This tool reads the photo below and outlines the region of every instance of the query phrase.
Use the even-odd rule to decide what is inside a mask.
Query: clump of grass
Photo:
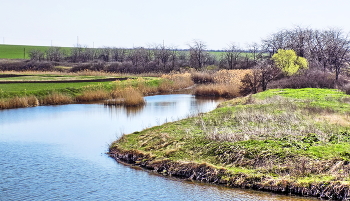
[[[174,73],[175,74],[170,74],[162,75],[161,77],[163,80],[160,84],[158,88],[159,91],[162,92],[169,92],[186,88],[191,86],[195,84],[194,83],[191,78],[191,74],[189,73],[178,74]]]
[[[38,99],[34,96],[27,96],[23,97],[15,97],[8,99],[4,99],[0,100],[0,109],[8,109],[25,107],[29,107],[38,106],[39,104],[39,103]]]
[[[235,97],[241,96],[240,92],[240,88],[242,85],[241,80],[246,74],[251,73],[251,70],[221,70],[211,74],[207,73],[196,73],[192,74],[192,79],[196,79],[198,83],[209,83],[211,84],[201,85],[197,86],[194,93],[197,96],[217,96],[230,98]]]
[[[110,93],[107,91],[103,89],[99,89],[101,90],[91,90],[83,91],[82,94],[77,96],[76,99],[79,102],[88,101],[92,101],[105,100],[109,98],[110,98]]]
[[[105,101],[105,104],[109,105],[113,105],[122,104],[128,106],[137,106],[145,104],[145,101],[141,92],[136,89],[132,87],[126,87],[128,88],[121,89],[117,89],[112,92],[112,98],[114,98],[114,100],[109,100]]]
[[[157,84],[159,80],[158,79],[151,81],[141,77],[139,77],[135,80],[136,82],[135,88],[139,91],[144,95],[148,95],[157,93],[158,92],[158,88],[156,84]]]
[[[48,95],[39,100],[41,106],[42,105],[53,105],[66,104],[73,103],[74,101],[74,99],[70,96],[66,95],[62,93],[55,92],[53,93]]]
[[[205,96],[224,97],[236,97],[240,96],[238,88],[233,86],[229,84],[210,84],[208,85],[201,85],[197,87],[196,88],[194,94],[197,96]]]

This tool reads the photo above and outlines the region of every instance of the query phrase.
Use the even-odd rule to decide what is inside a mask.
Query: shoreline
[[[123,150],[116,147],[112,147],[107,154],[118,162],[130,166],[139,167],[144,170],[150,171],[159,175],[167,177],[173,177],[184,180],[201,182],[233,188],[249,189],[286,195],[293,195],[305,197],[310,197],[331,200],[348,200],[350,197],[350,186],[345,186],[338,182],[334,182],[326,184],[322,182],[308,186],[302,186],[291,182],[280,180],[274,180],[270,178],[253,178],[241,173],[233,175],[224,169],[222,168],[219,169],[205,163],[200,164],[192,162],[187,163],[181,162],[175,162],[168,159],[160,160],[136,150]]]
[[[350,127],[348,114],[350,107],[349,97],[338,90],[305,88],[306,89],[282,89],[272,90],[223,102],[213,111],[196,116],[146,129],[142,131],[124,135],[110,145],[108,155],[117,161],[128,165],[140,168],[165,176],[235,188],[249,189],[287,195],[305,196],[322,199],[339,200],[350,200],[350,153]],[[330,119],[335,117],[338,121]]]

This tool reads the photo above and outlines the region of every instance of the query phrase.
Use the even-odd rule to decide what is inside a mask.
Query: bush
[[[13,62],[5,62],[0,64],[0,70],[5,71],[50,71],[54,70],[54,64],[51,62],[46,62],[28,61],[15,61]]]
[[[350,95],[350,84],[346,84],[343,88],[342,86],[342,92],[343,90],[346,94]]]
[[[335,76],[331,73],[327,72],[325,73],[321,71],[307,71],[305,74],[292,76],[283,78],[279,80],[272,82],[269,86],[269,88],[295,88],[293,89],[302,88],[338,88],[345,85],[347,82],[344,78],[340,77],[338,81],[335,80]]]

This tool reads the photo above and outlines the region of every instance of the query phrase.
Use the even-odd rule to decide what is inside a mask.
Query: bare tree
[[[171,50],[162,44],[163,45],[154,45],[153,50],[153,52],[154,58],[158,66],[163,68],[164,69],[165,69],[167,64],[170,59],[171,54]]]
[[[281,74],[281,70],[276,67],[276,66],[272,64],[270,60],[261,60],[263,61],[259,61],[257,65],[253,68],[251,73],[245,75],[245,77],[241,80],[242,84],[241,90],[240,92],[244,95],[246,95],[250,93],[257,93],[261,88],[262,92],[266,90],[269,83],[273,80],[279,75]]]
[[[332,29],[323,33],[324,37],[323,39],[325,44],[324,53],[322,53],[326,56],[322,59],[325,59],[329,65],[329,68],[335,72],[336,80],[338,80],[340,74],[342,69],[349,60],[349,54],[350,42],[347,35],[345,37],[341,30],[336,30]]]
[[[64,56],[64,54],[60,47],[51,47],[46,50],[46,56],[47,60],[51,61],[55,61],[57,62],[62,60]]]
[[[237,68],[238,62],[239,64],[239,60],[241,53],[241,52],[237,47],[235,44],[231,43],[228,48],[225,49],[223,54],[222,57],[222,61],[227,65],[229,69],[233,69]]]
[[[127,52],[127,50],[123,48],[112,48],[111,50],[111,54],[113,59],[118,62],[124,62],[126,58]]]
[[[29,57],[31,60],[40,61],[44,59],[44,52],[40,51],[42,50],[37,49],[33,49],[29,51]]]
[[[189,44],[190,54],[190,63],[191,67],[193,67],[197,69],[202,69],[206,63],[207,56],[208,54],[206,50],[206,46],[204,42],[197,40],[195,40],[194,39],[193,44]]]
[[[110,61],[111,53],[111,48],[109,47],[103,47],[105,48],[100,48],[99,50],[99,54],[98,58],[104,60],[102,61],[108,62]]]
[[[251,55],[251,57],[254,63],[256,63],[263,58],[263,52],[260,47],[257,43],[253,43],[248,45],[248,51]]]

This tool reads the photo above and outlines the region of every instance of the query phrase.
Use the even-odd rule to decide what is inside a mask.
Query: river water
[[[6,110],[0,110],[0,200],[155,200],[245,200],[249,201],[258,200],[307,200],[304,198],[283,196],[247,190],[233,189],[163,177],[141,170],[122,165],[107,156],[108,145],[124,133],[131,133],[146,128],[193,115],[199,112],[206,112],[215,108],[219,102],[213,100],[197,99],[191,95],[183,94],[176,95],[162,95],[145,97],[147,104],[140,108],[108,107],[101,104],[77,104],[54,106],[41,106],[37,107]]]

